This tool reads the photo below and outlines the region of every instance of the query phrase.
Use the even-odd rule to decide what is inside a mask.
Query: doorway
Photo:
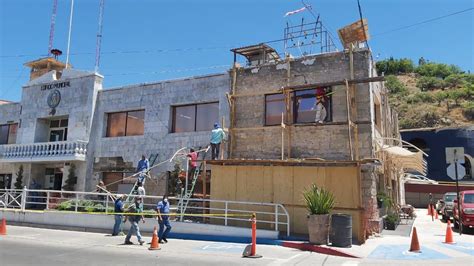
[[[60,190],[62,189],[63,169],[64,168],[46,168],[45,171],[45,182],[44,187],[47,189],[56,190]]]

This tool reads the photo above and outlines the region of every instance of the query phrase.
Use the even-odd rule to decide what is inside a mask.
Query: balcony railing
[[[79,141],[70,141],[48,142],[40,143],[22,144],[0,145],[0,161],[8,162],[23,161],[39,161],[62,160],[66,159],[79,160],[84,160],[87,153],[87,142],[78,140]]]

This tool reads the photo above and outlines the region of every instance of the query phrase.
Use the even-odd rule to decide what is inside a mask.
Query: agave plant
[[[329,214],[330,210],[334,207],[335,199],[333,194],[327,190],[323,188],[319,188],[313,183],[310,188],[304,190],[303,195],[306,203],[306,207],[310,214],[310,215],[314,215]]]

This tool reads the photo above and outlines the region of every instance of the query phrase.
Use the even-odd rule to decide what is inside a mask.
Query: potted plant
[[[387,197],[385,193],[383,192],[378,192],[377,195],[377,206],[379,209],[383,207],[383,203],[385,198]]]
[[[308,218],[308,222],[309,242],[313,244],[326,244],[328,243],[330,212],[334,206],[335,200],[333,194],[327,190],[323,188],[318,188],[315,184],[311,184],[310,188],[303,190],[303,195],[306,205],[306,207],[309,212]]]
[[[392,213],[390,214],[388,214],[384,219],[384,224],[385,229],[390,230],[395,230],[398,225],[399,221],[399,219],[397,215]]]

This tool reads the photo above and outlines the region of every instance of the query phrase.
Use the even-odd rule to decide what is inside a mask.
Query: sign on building
[[[446,150],[446,163],[448,164],[452,164],[456,162],[460,163],[461,164],[465,163],[464,160],[464,148],[462,147],[447,147]]]

